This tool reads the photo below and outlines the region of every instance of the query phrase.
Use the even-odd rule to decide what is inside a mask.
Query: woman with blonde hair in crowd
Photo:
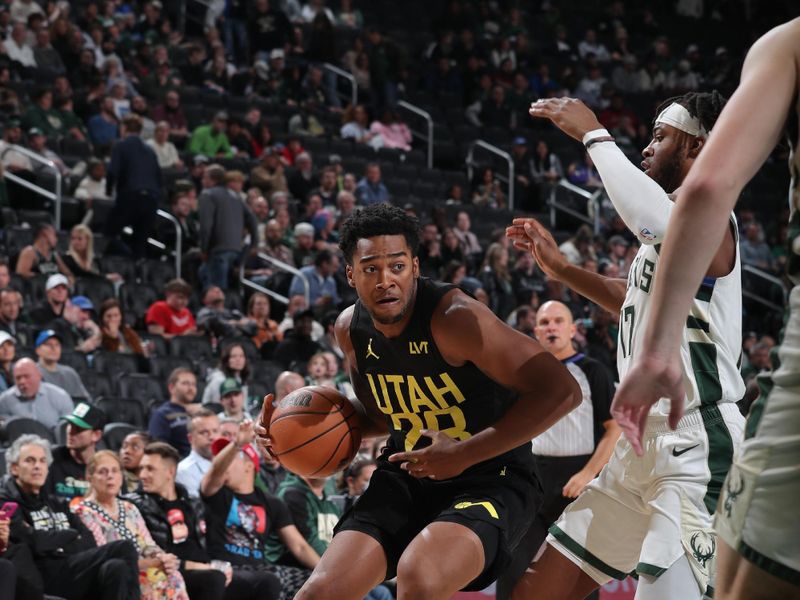
[[[123,466],[117,454],[108,450],[100,450],[88,462],[86,471],[90,486],[88,494],[73,510],[92,533],[98,546],[118,540],[129,540],[136,546],[139,556],[139,576],[142,600],[189,600],[183,577],[179,570],[180,562],[176,556],[165,552],[156,545],[141,514],[135,505],[118,497],[123,484]]]
[[[512,285],[512,278],[508,266],[509,255],[508,250],[499,243],[492,243],[487,250],[481,273],[480,281],[489,297],[489,306],[498,317],[505,320],[517,305]]]
[[[94,242],[92,230],[86,225],[78,224],[73,227],[70,234],[70,241],[66,255],[63,260],[70,272],[77,278],[105,278],[113,282],[121,281],[121,275],[114,273],[102,274],[97,258],[94,252]]]

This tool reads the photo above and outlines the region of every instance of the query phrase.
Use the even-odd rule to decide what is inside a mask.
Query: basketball
[[[280,401],[272,414],[269,431],[273,442],[272,451],[284,467],[297,475],[309,477],[326,477],[346,467],[357,453],[361,440],[361,433],[357,425],[357,416],[354,407],[346,397],[334,389],[317,386],[310,386],[295,390]]]

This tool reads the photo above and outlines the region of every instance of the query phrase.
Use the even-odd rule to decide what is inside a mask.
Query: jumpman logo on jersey
[[[486,501],[476,502],[467,501],[463,502],[460,502],[453,507],[458,510],[465,509],[474,506],[480,506],[484,507],[491,516],[496,519],[499,519],[499,516],[494,506],[490,502]]]
[[[366,358],[372,357],[379,361],[379,355],[375,354],[371,347],[372,339],[371,337],[368,342]]]

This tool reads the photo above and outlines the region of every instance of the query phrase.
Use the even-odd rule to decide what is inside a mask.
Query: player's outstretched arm
[[[588,147],[588,151],[599,173],[604,186],[615,208],[631,231],[645,244],[655,244],[661,241],[666,230],[672,205],[666,191],[630,161],[618,147],[592,111],[581,100],[566,98],[540,99],[530,105],[529,113],[532,117],[548,119],[570,137],[584,144],[594,140],[607,140],[600,143],[593,143]]]
[[[798,56],[795,47],[800,30],[800,21],[796,20],[771,31],[754,44],[746,58],[740,85],[722,112],[707,143],[681,188],[660,255],[660,264],[653,288],[652,316],[647,327],[641,354],[615,396],[612,412],[635,449],[641,454],[641,437],[648,408],[662,396],[672,399],[671,425],[675,425],[682,412],[683,400],[678,354],[683,326],[693,297],[725,233],[729,216],[742,189],[765,160],[778,141],[797,91]]]
[[[415,476],[442,479],[456,476],[472,465],[499,455],[527,442],[546,430],[578,405],[582,398],[580,387],[564,366],[533,339],[511,328],[498,318],[484,305],[456,289],[442,299],[432,319],[431,327],[436,346],[448,363],[458,367],[469,361],[498,383],[518,393],[518,399],[496,423],[463,441],[454,441],[444,433],[423,431],[423,435],[432,438],[432,444],[424,449],[394,454],[390,459]]]
[[[613,313],[619,313],[625,298],[626,290],[626,280],[606,277],[581,268],[568,262],[560,251],[552,235],[540,222],[532,218],[517,218],[506,230],[506,236],[512,240],[516,248],[529,251],[545,274],[550,278],[562,282],[575,291]]]

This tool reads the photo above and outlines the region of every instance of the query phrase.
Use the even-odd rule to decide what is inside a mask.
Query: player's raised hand
[[[560,274],[568,264],[551,233],[539,222],[532,218],[516,218],[506,230],[506,236],[510,238],[516,248],[529,251],[545,274],[551,279],[560,280]]]
[[[677,355],[674,360],[668,361],[658,358],[643,356],[636,360],[632,368],[623,379],[612,402],[611,413],[622,429],[637,455],[643,455],[642,438],[651,406],[662,398],[669,398],[671,402],[669,424],[672,429],[676,428],[684,410],[684,391],[680,364]]]
[[[441,432],[429,430],[421,430],[421,435],[431,439],[431,444],[423,449],[406,452],[399,452],[390,456],[388,460],[400,464],[400,468],[407,471],[411,476],[418,478],[428,478],[438,480],[449,479],[462,473],[469,465],[463,463],[463,453],[459,453],[458,442]]]
[[[564,97],[560,98],[552,98],[540,99],[530,105],[529,113],[532,117],[548,119],[569,136],[581,142],[586,133],[603,127],[593,112],[581,101],[573,98]]]
[[[254,429],[257,445],[267,452],[273,459],[277,459],[272,451],[272,439],[269,435],[269,427],[274,407],[273,403],[274,399],[274,394],[267,394],[264,399],[259,417]]]

